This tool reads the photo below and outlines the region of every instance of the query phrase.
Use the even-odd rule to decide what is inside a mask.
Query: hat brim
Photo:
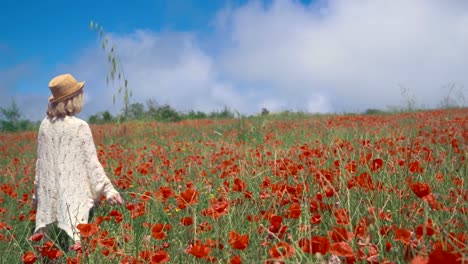
[[[76,87],[76,88],[73,89],[69,94],[62,96],[58,98],[54,98],[54,97],[52,94],[49,98],[49,103],[57,103],[61,101],[65,100],[72,97],[78,93],[84,87],[85,83],[85,81],[81,82],[79,82]]]

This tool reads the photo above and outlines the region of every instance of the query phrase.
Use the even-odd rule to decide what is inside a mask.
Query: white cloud
[[[468,76],[462,72],[468,66],[466,45],[468,41],[468,4],[464,1],[417,0],[413,1],[398,0],[390,1],[360,0],[356,1],[333,0],[310,6],[304,6],[294,1],[275,1],[267,8],[256,1],[240,8],[224,11],[221,28],[229,35],[229,42],[225,45],[220,62],[223,71],[229,78],[239,81],[260,83],[271,88],[270,94],[283,94],[282,99],[308,106],[311,99],[327,94],[322,110],[326,111],[330,103],[334,110],[363,110],[370,107],[384,108],[389,105],[399,105],[402,100],[400,84],[410,89],[419,103],[435,107],[445,92],[440,88],[451,81],[466,85]]]
[[[14,100],[20,109],[21,117],[27,119],[38,120],[44,116],[46,104],[46,101],[49,95],[35,90],[33,91],[19,90],[15,88],[26,84],[30,85],[30,84],[37,76],[37,62],[33,61],[27,61],[5,69],[0,69],[0,107],[5,108],[9,108]]]
[[[468,67],[468,2],[461,0],[446,1],[432,0],[396,0],[390,1],[368,0],[322,0],[315,4],[305,5],[293,0],[277,0],[267,5],[256,0],[237,7],[228,6],[212,18],[217,25],[216,31],[208,35],[198,35],[193,32],[157,32],[146,30],[137,30],[129,35],[111,35],[111,41],[117,44],[117,48],[134,95],[133,100],[143,102],[151,98],[162,104],[169,104],[179,110],[192,110],[211,111],[227,106],[244,113],[258,113],[264,107],[272,111],[295,110],[318,112],[362,111],[368,108],[385,108],[389,106],[402,106],[405,100],[401,93],[401,86],[410,89],[418,104],[434,108],[448,92],[441,87],[452,82],[465,86],[468,82],[466,71]],[[86,90],[89,98],[84,115],[112,108],[114,112],[121,106],[112,106],[112,96],[117,89],[106,87],[105,78],[108,68],[105,57],[97,45],[86,50],[79,60],[69,65],[62,65],[59,69],[73,72],[78,78],[87,81]]]

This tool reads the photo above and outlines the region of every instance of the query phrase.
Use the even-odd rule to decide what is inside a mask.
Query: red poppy
[[[5,222],[0,222],[0,230],[12,230],[13,228],[13,227],[9,225]]]
[[[269,253],[272,258],[277,259],[283,259],[292,257],[294,255],[295,251],[294,247],[286,242],[280,242],[278,243],[269,249]]]
[[[416,256],[411,260],[410,264],[428,264],[429,260],[429,258],[425,256]]]
[[[173,196],[174,196],[174,192],[170,187],[162,186],[159,188],[159,192],[156,193],[157,198],[158,197],[162,197],[163,202],[164,202],[169,198]]]
[[[354,257],[353,249],[351,247],[347,242],[337,242],[339,243],[335,243],[331,244],[329,252],[334,255],[344,257],[350,258]]]
[[[429,195],[431,192],[431,190],[428,184],[427,183],[423,183],[418,182],[410,184],[410,187],[414,193],[417,197],[422,198]]]
[[[54,245],[51,241],[47,241],[40,249],[40,252],[41,256],[47,256],[48,258],[53,260],[54,259],[61,257],[63,254],[64,253],[54,247]]]
[[[419,162],[417,161],[412,161],[414,162],[410,162],[409,167],[409,171],[412,173],[423,173],[424,171]]]
[[[363,172],[356,178],[356,182],[358,183],[361,188],[368,190],[374,190],[374,187],[371,175],[369,173],[365,172]]]
[[[118,223],[122,222],[123,218],[123,214],[118,210],[112,210],[109,214],[109,216],[114,217],[114,221],[117,223]]]
[[[334,213],[335,218],[338,224],[344,225],[348,225],[350,222],[350,218],[349,214],[345,208],[339,208],[341,209],[337,209]]]
[[[186,252],[196,257],[197,258],[206,258],[211,252],[211,248],[205,244],[203,244],[199,241],[196,241],[196,243],[192,245],[190,245]]]
[[[242,250],[246,249],[249,243],[249,234],[240,235],[240,234],[235,231],[230,231],[229,236],[229,240],[228,242],[231,247],[235,249]]]
[[[303,252],[308,253],[312,253],[312,247],[311,240],[306,238],[303,238],[298,241],[298,245],[302,250]]]
[[[151,231],[152,231],[152,237],[158,240],[162,240],[166,238],[167,238],[167,236],[166,232],[163,231],[165,225],[160,223],[156,223],[158,224],[154,225]]]
[[[311,223],[314,224],[319,224],[322,220],[322,218],[320,214],[315,214],[317,215],[313,215],[310,220]]]
[[[218,200],[214,199],[210,201],[211,206],[205,209],[200,213],[204,216],[209,216],[215,219],[217,219],[223,215],[225,215],[228,213],[229,203],[225,200]]]
[[[98,232],[98,228],[96,224],[92,223],[81,223],[77,225],[77,229],[79,230],[82,237],[90,237],[94,235]]]
[[[334,226],[332,231],[328,231],[329,235],[329,237],[333,240],[331,241],[338,242],[346,241],[351,238],[350,237],[350,236],[344,227],[342,227]]]
[[[283,219],[282,217],[277,215],[273,215],[270,219],[270,224],[269,231],[275,233],[276,233],[280,230],[282,223]]]
[[[247,186],[244,181],[243,181],[239,178],[235,178],[234,180],[234,184],[232,188],[234,190],[232,191],[240,192],[244,192],[242,191],[246,190]]]
[[[293,203],[288,209],[285,214],[286,217],[289,218],[296,219],[300,217],[301,213],[301,207],[299,203]]]
[[[379,158],[372,160],[371,169],[371,171],[374,172],[378,171],[383,165],[383,160]]]
[[[33,234],[29,239],[31,241],[37,241],[35,242],[42,240],[43,236],[43,233],[35,233],[37,234]]]
[[[320,208],[320,204],[318,204],[322,202],[318,200],[316,200],[315,199],[311,201],[310,206],[310,213],[314,213],[318,211]]]
[[[328,238],[324,236],[315,236],[311,238],[312,253],[314,254],[319,253],[323,255],[324,255],[329,251],[330,247],[330,242]]]
[[[105,246],[111,248],[115,248],[116,246],[115,238],[113,237],[109,238],[102,238],[99,240],[99,244],[103,246]]]
[[[234,256],[230,259],[230,264],[242,264],[242,261],[240,256],[238,255]]]
[[[445,250],[440,246],[436,246],[436,247],[429,255],[429,260],[426,264],[433,264],[444,263],[449,264],[462,263],[461,258],[461,256],[456,256],[461,254],[455,254],[446,250]]]
[[[410,231],[405,229],[395,228],[394,230],[395,236],[395,240],[400,241],[406,244],[409,244],[410,242],[411,237],[411,233]]]
[[[37,258],[37,257],[33,252],[29,251],[28,251],[22,256],[22,260],[24,264],[32,264],[36,262]]]
[[[155,264],[169,262],[170,260],[170,258],[167,252],[163,250],[159,250],[155,252],[154,252],[151,257],[151,264]]]
[[[424,235],[429,236],[431,236],[435,234],[435,230],[431,227],[426,225],[418,225],[415,229],[415,233],[417,238],[419,239],[423,237]]]
[[[189,187],[180,194],[181,195],[177,197],[178,204],[178,208],[181,209],[185,209],[188,205],[192,205],[198,203],[198,191],[193,187]]]
[[[180,219],[181,224],[185,226],[189,226],[193,224],[193,220],[192,217],[185,217]]]

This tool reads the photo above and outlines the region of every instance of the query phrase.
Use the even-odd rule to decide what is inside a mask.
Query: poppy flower
[[[330,247],[330,242],[328,238],[324,236],[313,236],[311,240],[312,253],[314,254],[319,253],[323,255],[324,255],[329,251]]]
[[[163,202],[164,202],[171,197],[174,196],[174,191],[169,187],[165,186],[161,186],[156,194],[157,197],[161,197]]]
[[[154,252],[151,257],[151,261],[150,263],[152,264],[165,263],[170,261],[170,258],[167,252],[163,250],[159,250],[155,252]]]
[[[235,178],[234,180],[234,184],[232,188],[233,191],[238,192],[244,192],[242,191],[246,190],[247,186],[244,181],[243,181],[239,178]]]
[[[33,252],[29,251],[28,251],[22,256],[22,260],[24,264],[32,264],[36,262],[37,258],[37,257]]]
[[[54,245],[51,241],[47,241],[40,249],[40,252],[41,256],[46,256],[50,259],[52,260],[58,258],[60,258],[63,254],[63,252],[54,247]]]
[[[231,247],[235,249],[242,250],[246,249],[249,243],[249,235],[247,234],[241,235],[235,231],[230,231],[229,234],[229,240],[228,242]]]
[[[294,247],[286,242],[280,242],[278,243],[269,249],[269,253],[272,258],[281,260],[282,259],[290,258],[291,257],[295,254],[295,250]]]
[[[428,264],[445,263],[449,264],[454,263],[463,263],[458,259],[459,257],[455,254],[446,250],[445,250],[440,246],[436,246],[436,247],[429,255],[429,261],[426,263]]]
[[[374,187],[371,175],[369,173],[365,172],[363,172],[356,178],[356,182],[358,183],[361,188],[368,190],[374,190]]]
[[[180,194],[181,195],[177,197],[178,204],[178,208],[181,209],[185,209],[188,205],[192,205],[198,203],[198,191],[193,187],[189,187]]]
[[[301,213],[301,205],[298,203],[293,203],[288,209],[285,214],[286,217],[289,218],[296,219],[300,217]]]
[[[346,242],[337,242],[339,243],[335,243],[331,244],[329,252],[334,255],[343,257],[352,258],[354,255],[353,250],[350,245]]]
[[[409,171],[412,173],[423,173],[424,171],[424,169],[423,169],[418,161],[414,161],[409,164]]]
[[[280,230],[283,219],[282,217],[277,215],[273,215],[270,219],[270,224],[269,231],[276,233]]]
[[[429,262],[429,258],[424,256],[416,256],[411,260],[410,264],[428,264]]]
[[[94,235],[98,232],[98,228],[96,224],[92,223],[86,223],[88,224],[81,223],[77,225],[77,229],[79,230],[82,237],[89,237]]]
[[[411,236],[411,232],[408,230],[401,228],[395,228],[394,230],[395,236],[395,240],[403,242],[405,244],[409,244],[410,242]]]
[[[337,226],[333,227],[333,230],[329,231],[328,230],[329,236],[334,242],[338,242],[347,241],[349,238],[350,240],[351,235],[349,234],[348,233],[344,227],[340,227]]]
[[[310,220],[311,223],[313,224],[317,224],[321,223],[322,219],[322,216],[320,214],[316,214],[312,216]]]
[[[229,203],[225,200],[218,200],[214,199],[210,201],[211,206],[203,210],[201,213],[204,216],[209,216],[213,218],[213,219],[217,219],[223,215],[225,215],[228,213]]]
[[[152,234],[153,238],[157,239],[158,240],[162,240],[168,237],[167,236],[166,232],[164,232],[164,224],[158,223],[152,227]]]
[[[383,160],[379,158],[375,159],[374,159],[371,164],[371,170],[373,173],[379,170],[383,165]]]
[[[302,250],[303,252],[308,253],[312,253],[312,247],[311,240],[306,238],[302,238],[298,241],[298,245]]]
[[[242,264],[242,261],[240,256],[238,255],[234,256],[230,259],[230,264]]]
[[[193,220],[192,217],[185,217],[180,219],[181,224],[185,226],[189,226],[193,224]]]
[[[428,184],[427,183],[423,183],[418,182],[410,184],[410,187],[413,192],[417,197],[422,198],[429,195],[431,192],[431,190]]]
[[[196,241],[196,243],[192,245],[190,245],[186,251],[188,253],[196,257],[197,258],[206,258],[211,252],[211,248],[205,244],[203,244],[199,241]]]
[[[345,208],[341,208],[337,210],[334,213],[335,218],[338,224],[344,225],[348,225],[350,222],[350,218],[349,214]]]
[[[43,233],[35,233],[37,234],[33,234],[29,239],[30,241],[34,241],[36,242],[42,240],[43,236]]]

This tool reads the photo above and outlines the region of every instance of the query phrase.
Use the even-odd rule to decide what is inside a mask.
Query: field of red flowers
[[[103,202],[95,211],[90,223],[78,226],[83,240],[83,249],[77,252],[68,250],[68,242],[57,228],[53,242],[45,242],[41,236],[32,236],[35,216],[32,206],[33,185],[36,154],[37,132],[0,135],[0,263],[37,263],[51,261],[57,263],[346,263],[468,263],[468,192],[467,183],[468,167],[466,159],[468,152],[468,109],[455,109],[373,116],[351,115],[312,116],[288,114],[229,120],[184,121],[179,123],[133,123],[92,127],[99,158],[110,178],[126,199],[125,206],[109,206]]]

